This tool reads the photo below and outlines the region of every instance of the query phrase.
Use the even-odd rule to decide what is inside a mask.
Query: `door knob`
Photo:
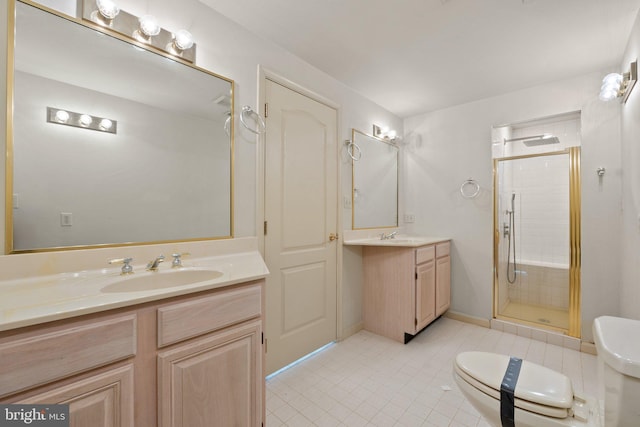
[[[339,237],[338,233],[330,233],[329,237],[329,241],[333,241],[338,239]]]

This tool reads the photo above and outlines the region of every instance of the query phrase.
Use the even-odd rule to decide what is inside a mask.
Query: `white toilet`
[[[600,416],[597,399],[575,395],[570,379],[562,374],[527,361],[522,361],[513,393],[512,418],[506,417],[504,426],[513,425],[520,427],[636,427],[640,426],[640,321],[606,316],[595,319],[593,328],[599,363],[604,365],[603,376],[605,390],[604,417]],[[501,414],[501,385],[508,367],[512,370],[509,356],[483,352],[465,352],[457,355],[454,364],[454,378],[463,394],[488,422],[497,427],[503,426]]]

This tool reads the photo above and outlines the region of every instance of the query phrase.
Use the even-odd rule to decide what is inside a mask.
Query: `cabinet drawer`
[[[106,320],[76,325],[55,331],[41,332],[0,345],[0,360],[2,360],[2,370],[0,374],[0,396],[5,395],[57,380],[135,355],[136,351],[136,316],[131,314]]]
[[[450,242],[446,242],[442,243],[438,243],[436,246],[436,257],[440,257],[449,255],[450,253]]]
[[[435,248],[432,244],[431,246],[419,247],[421,248],[416,249],[416,264],[420,264],[426,262],[435,258]]]
[[[261,316],[262,312],[261,293],[261,285],[253,285],[238,289],[222,291],[210,296],[201,297],[184,302],[168,305],[158,309],[158,347],[162,347],[250,319]]]
[[[436,258],[440,258],[441,256],[445,256],[449,255],[449,251],[451,247],[451,243],[449,242],[446,242],[442,243],[438,243],[436,246]]]

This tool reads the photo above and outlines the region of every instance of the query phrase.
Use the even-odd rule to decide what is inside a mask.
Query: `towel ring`
[[[249,106],[245,104],[242,109],[240,116],[240,120],[242,124],[246,129],[255,134],[260,135],[265,132],[266,126],[264,121],[261,116],[257,113]],[[245,120],[246,116],[250,116],[254,118],[254,119],[258,125],[258,130],[254,130],[247,124]]]
[[[345,143],[347,146],[347,151],[348,155],[352,158],[353,161],[358,161],[360,160],[362,156],[362,152],[359,146],[355,143],[350,140],[346,140]]]
[[[480,186],[476,180],[472,179],[467,179],[469,180],[464,181],[460,188],[461,195],[465,198],[469,199],[477,197],[480,191]]]

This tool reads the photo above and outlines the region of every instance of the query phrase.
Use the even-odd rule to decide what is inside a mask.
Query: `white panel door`
[[[330,234],[337,233],[337,111],[323,104],[274,82],[266,80],[266,98],[268,106],[265,154],[265,219],[268,223],[265,238],[265,259],[271,274],[267,279],[266,303],[267,373],[271,373],[307,354],[336,339],[337,240],[330,240]]]

